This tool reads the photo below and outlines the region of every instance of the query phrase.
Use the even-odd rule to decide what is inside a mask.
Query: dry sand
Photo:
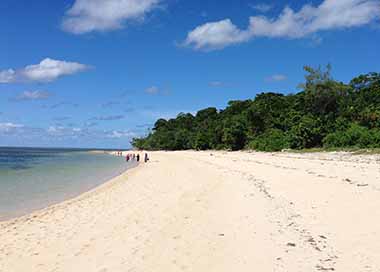
[[[343,153],[325,154],[280,154],[205,152],[157,152],[151,154],[153,160],[132,170],[94,190],[79,197],[20,218],[0,223],[0,272],[35,271],[84,271],[88,272],[133,271],[155,272],[186,271],[204,272],[241,271],[290,271],[340,271],[345,272],[380,271],[380,156],[355,156]]]

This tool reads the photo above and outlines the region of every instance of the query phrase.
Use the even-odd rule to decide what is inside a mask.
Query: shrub
[[[337,147],[339,148],[343,147],[347,147],[348,145],[349,140],[345,132],[339,131],[340,132],[331,133],[326,136],[323,140],[323,146],[327,148],[333,148]]]
[[[346,147],[357,147],[361,148],[380,147],[380,129],[375,129],[369,130],[368,128],[361,126],[357,124],[352,124],[349,128],[343,131],[339,131],[332,133],[328,134],[323,140],[323,145],[328,148],[332,148],[339,147],[337,148]]]
[[[371,141],[371,145],[370,147],[376,148],[380,148],[380,129],[376,128],[371,130],[370,130],[372,142]]]
[[[289,134],[290,147],[294,149],[299,149],[316,147],[320,147],[322,138],[321,135],[322,134],[321,123],[319,119],[314,117],[310,115],[305,115],[307,116],[303,116],[299,122],[290,129]]]
[[[270,152],[279,151],[289,147],[289,143],[288,138],[285,133],[281,130],[277,129],[271,129],[257,137],[249,143],[248,148],[260,151]]]

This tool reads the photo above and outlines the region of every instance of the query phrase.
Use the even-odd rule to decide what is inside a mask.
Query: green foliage
[[[349,147],[366,148],[376,148],[380,147],[380,129],[376,128],[377,129],[369,129],[365,127],[361,126],[357,124],[352,124],[349,128],[343,131],[339,131],[332,133],[328,134],[323,140],[324,147],[329,148],[345,148]]]
[[[224,124],[222,140],[223,143],[226,148],[232,150],[238,150],[242,149],[245,145],[247,136],[245,120],[240,115],[236,115],[229,119],[225,120]]]
[[[306,72],[305,83],[300,85],[301,91],[296,94],[285,95],[271,92],[258,94],[253,100],[235,101],[230,101],[225,109],[219,111],[212,107],[198,111],[196,115],[181,113],[175,118],[167,120],[163,119],[157,120],[150,134],[145,137],[133,139],[131,143],[135,148],[151,150],[178,150],[195,149],[199,150],[216,149],[238,150],[249,148],[264,151],[279,151],[285,148],[299,149],[323,148],[373,148],[380,147],[380,73],[371,73],[356,77],[348,84],[336,81],[331,76],[331,68],[328,64],[325,70],[320,68],[304,67]]]
[[[289,142],[289,138],[282,130],[276,129],[270,129],[258,137],[257,137],[249,143],[248,148],[260,151],[270,152],[279,151],[290,147]]]
[[[300,118],[300,120],[290,129],[289,133],[289,137],[290,147],[294,149],[310,148],[314,147],[318,147],[321,145],[322,135],[322,129],[320,119],[309,114]]]

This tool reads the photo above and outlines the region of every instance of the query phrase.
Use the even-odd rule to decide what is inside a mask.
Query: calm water
[[[11,148],[0,148],[0,220],[22,215],[37,209],[41,209],[50,205],[78,195],[93,188],[118,175],[128,169],[134,166],[133,163],[126,163],[123,158],[105,154],[96,154],[81,150],[53,149]]]

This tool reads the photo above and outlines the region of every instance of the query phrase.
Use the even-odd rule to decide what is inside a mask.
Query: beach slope
[[[343,271],[380,271],[380,157],[375,155],[359,156],[343,153],[292,154],[286,153],[271,154],[235,152],[156,152],[151,154],[151,161],[138,167],[79,197],[20,218],[0,223],[0,272],[37,271],[151,271],[160,272],[181,271],[214,272],[231,271]]]

